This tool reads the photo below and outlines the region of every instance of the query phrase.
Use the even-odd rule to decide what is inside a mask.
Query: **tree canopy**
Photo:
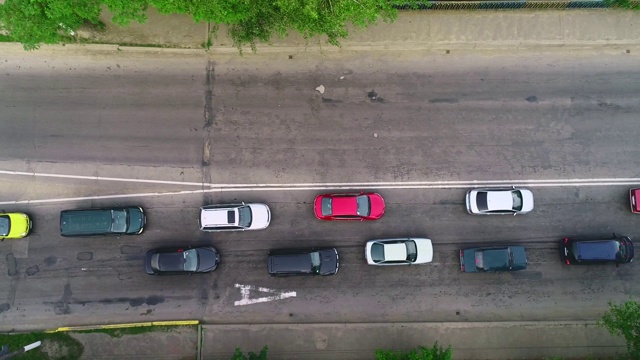
[[[640,359],[640,303],[636,301],[631,300],[619,305],[609,303],[609,310],[604,315],[599,324],[608,329],[611,334],[624,337],[626,341],[628,354],[631,359]]]
[[[196,22],[203,21],[210,22],[217,26],[223,24],[229,26],[229,35],[238,49],[248,46],[255,52],[257,43],[266,43],[274,36],[286,37],[290,31],[299,32],[306,39],[318,36],[325,36],[329,44],[340,46],[340,40],[348,37],[348,24],[363,28],[382,20],[386,22],[393,21],[397,15],[397,10],[394,5],[416,6],[421,2],[414,0],[210,0],[7,0],[0,7],[0,30],[4,30],[14,39],[22,43],[27,50],[37,49],[41,44],[63,43],[70,40],[70,36],[84,24],[100,25],[99,17],[102,7],[106,6],[113,15],[112,22],[124,27],[134,21],[142,23],[146,20],[146,11],[150,6],[165,14],[185,14],[191,16]]]

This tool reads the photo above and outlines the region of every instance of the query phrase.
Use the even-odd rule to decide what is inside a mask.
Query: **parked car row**
[[[60,212],[60,232],[62,236],[128,235],[137,235],[142,233],[146,224],[146,216],[142,207],[130,206],[98,209],[65,210]],[[220,253],[213,247],[209,245],[153,249],[148,251],[145,258],[145,270],[149,275],[204,273],[214,271],[220,262]],[[630,237],[613,234],[612,238],[582,239],[565,238],[561,241],[560,254],[565,265],[603,263],[610,262],[618,264],[631,262],[634,257],[634,247]],[[237,231],[266,229],[271,222],[271,211],[265,203],[218,204],[200,207],[199,225],[202,231]],[[335,275],[339,268],[338,251],[334,248],[282,249],[271,251],[268,256],[268,273],[272,276],[317,275]],[[314,214],[320,220],[376,220],[381,218],[385,211],[385,201],[381,195],[373,192],[319,194],[314,201]],[[426,238],[395,238],[368,241],[365,246],[365,257],[367,264],[381,266],[423,264],[433,261],[433,246],[431,240]],[[534,209],[533,193],[528,189],[512,187],[504,188],[472,189],[466,193],[466,206],[468,213],[477,215],[525,214]],[[507,246],[479,247],[460,250],[460,267],[463,272],[489,272],[522,270],[527,268],[526,252],[524,246]],[[0,239],[26,237],[34,224],[28,215],[23,213],[0,213]],[[640,214],[640,205],[637,200],[640,195],[640,188],[630,190],[631,212]]]

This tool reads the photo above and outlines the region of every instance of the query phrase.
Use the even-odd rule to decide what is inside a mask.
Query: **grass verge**
[[[9,345],[9,351],[13,352],[21,349],[25,346],[38,341],[42,341],[42,346],[18,356],[20,360],[78,360],[82,354],[84,349],[82,344],[67,333],[19,333],[17,334],[0,334],[0,345]]]
[[[183,326],[144,326],[110,329],[97,329],[67,332],[45,333],[30,333],[0,334],[0,345],[9,345],[9,351],[13,352],[21,349],[25,346],[41,340],[42,344],[40,347],[15,357],[21,360],[78,360],[84,351],[84,347],[82,343],[72,336],[75,334],[86,334],[97,333],[106,334],[114,338],[119,338],[129,335],[138,335],[157,332],[168,332],[177,331],[183,329],[197,331],[197,325],[187,325]]]

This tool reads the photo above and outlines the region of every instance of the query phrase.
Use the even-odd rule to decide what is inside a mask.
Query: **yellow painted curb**
[[[197,325],[200,323],[199,320],[182,320],[178,321],[159,321],[151,322],[129,323],[116,324],[96,325],[83,326],[65,327],[60,327],[56,329],[46,330],[45,333],[52,333],[74,331],[94,330],[101,329],[111,329],[132,328],[137,327],[160,326],[184,326]]]

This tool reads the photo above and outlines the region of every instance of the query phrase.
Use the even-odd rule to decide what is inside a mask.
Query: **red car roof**
[[[357,215],[357,204],[356,197],[332,197],[332,208],[333,214],[331,214],[335,216],[346,215]]]

